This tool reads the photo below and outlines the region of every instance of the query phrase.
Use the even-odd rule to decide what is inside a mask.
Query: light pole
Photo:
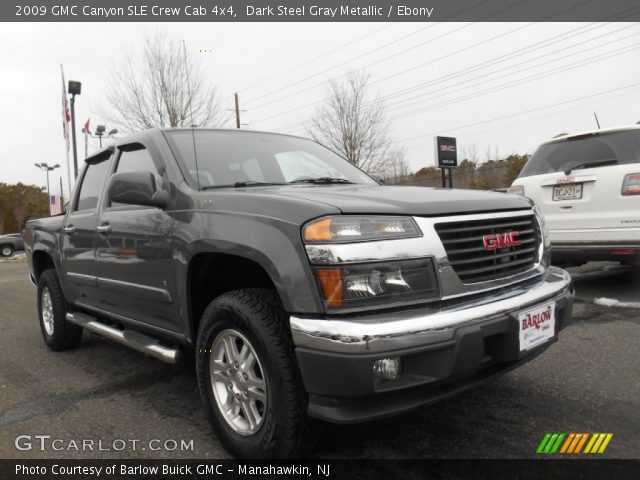
[[[47,182],[47,202],[50,209],[51,198],[50,200],[50,197],[49,172],[55,170],[55,169],[60,167],[59,163],[54,165],[55,166],[49,166],[47,163],[43,162],[41,163],[35,163],[34,165],[41,170],[46,172]]]
[[[76,138],[75,115],[75,111],[74,107],[75,103],[75,95],[79,95],[81,92],[81,82],[77,81],[71,81],[71,79],[68,83],[68,93],[71,94],[71,111],[72,133],[73,152],[74,164],[74,174],[76,179],[78,175],[77,149]]]
[[[113,129],[108,132],[108,134],[105,134],[107,128],[103,125],[97,125],[96,130],[94,138],[97,136],[99,139],[100,144],[100,148],[102,148],[102,137],[105,136],[108,138],[118,133],[118,129]]]

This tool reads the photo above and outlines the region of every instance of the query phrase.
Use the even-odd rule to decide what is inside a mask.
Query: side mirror
[[[385,184],[385,180],[383,176],[379,174],[370,174],[370,176],[380,184],[383,185]]]
[[[169,199],[169,193],[164,190],[156,191],[156,182],[152,173],[147,171],[133,171],[114,174],[111,178],[108,190],[109,197],[111,201],[121,203],[135,205],[150,206],[160,208],[164,208],[168,205]]]

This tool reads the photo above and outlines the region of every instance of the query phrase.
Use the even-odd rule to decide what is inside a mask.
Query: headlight
[[[430,259],[419,259],[336,266],[332,267],[318,266],[314,270],[327,307],[331,309],[341,309],[356,308],[366,306],[390,306],[401,304],[423,302],[438,299],[439,295],[434,269]]]
[[[420,236],[421,232],[411,217],[380,216],[376,217],[353,216],[346,215],[342,216],[326,217],[311,222],[303,228],[303,238],[306,243],[325,243],[354,242],[376,240],[385,240]]]

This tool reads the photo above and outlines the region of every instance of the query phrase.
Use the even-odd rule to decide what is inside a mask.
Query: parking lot
[[[445,402],[396,417],[360,425],[342,426],[328,425],[312,454],[317,457],[355,458],[531,458],[545,432],[612,432],[613,438],[602,458],[638,458],[640,451],[640,318],[640,279],[624,267],[602,263],[573,269],[577,292],[573,324],[562,333],[559,342],[534,361],[488,385]],[[224,458],[228,456],[211,431],[202,411],[191,356],[179,366],[169,366],[86,332],[81,348],[72,352],[51,353],[42,341],[37,320],[34,288],[27,279],[26,261],[0,261],[0,429],[1,433],[0,458]],[[69,441],[103,440],[103,447],[111,447],[116,439],[139,440],[134,450],[131,443],[121,452],[115,449],[78,452],[69,447]],[[41,451],[36,441],[31,449],[17,450],[15,440],[18,435],[50,435],[63,449]],[[192,442],[193,449],[147,449],[151,439],[178,441]]]

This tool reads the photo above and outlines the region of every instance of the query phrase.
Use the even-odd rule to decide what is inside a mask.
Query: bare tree
[[[141,51],[135,52],[124,52],[120,63],[113,68],[109,92],[107,96],[108,107],[104,116],[124,130],[133,131],[156,127],[202,126],[213,126],[220,125],[229,117],[221,107],[217,89],[206,81],[200,64],[188,51],[185,53],[182,43],[172,39],[161,31],[147,37]]]
[[[492,150],[490,145],[488,145],[485,152],[485,162],[491,161],[492,160],[496,161],[500,159],[499,149],[498,145],[495,145],[493,151]]]
[[[327,101],[316,110],[315,116],[306,126],[307,134],[312,138],[326,145],[342,155],[353,164],[370,173],[376,173],[387,176],[394,176],[398,173],[408,173],[408,168],[403,149],[394,148],[389,134],[390,126],[386,112],[386,107],[382,99],[378,97],[368,99],[367,86],[369,75],[362,72],[350,72],[343,81],[330,81]]]
[[[399,179],[408,177],[412,174],[409,165],[405,159],[406,155],[404,147],[398,147],[396,148],[389,148],[385,153],[385,162],[381,172],[375,172],[383,174],[385,178],[390,179],[397,178]]]
[[[462,150],[463,160],[465,159],[475,164],[477,164],[479,160],[479,155],[478,148],[476,144],[468,145],[463,146]]]

